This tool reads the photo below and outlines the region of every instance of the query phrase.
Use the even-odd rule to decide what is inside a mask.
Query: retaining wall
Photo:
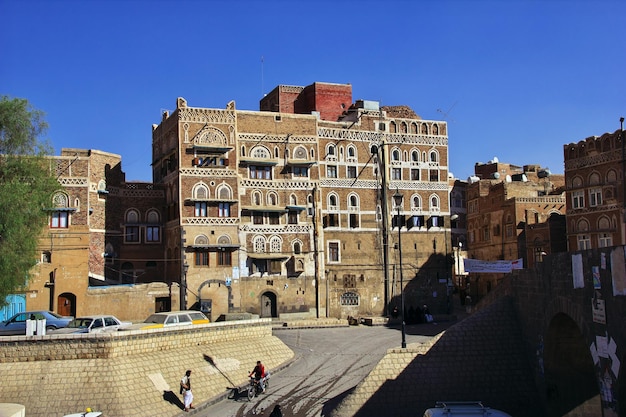
[[[179,381],[187,369],[192,369],[192,388],[195,403],[200,404],[225,393],[226,387],[245,383],[257,360],[262,360],[270,371],[293,358],[293,352],[272,334],[271,319],[259,319],[236,322],[221,322],[181,329],[162,329],[93,335],[10,336],[0,338],[0,372],[3,382],[0,388],[0,403],[18,403],[26,405],[26,415],[30,417],[44,416],[51,417],[84,411],[87,407],[103,412],[107,417],[124,416],[174,416],[181,412],[182,402],[179,393]]]

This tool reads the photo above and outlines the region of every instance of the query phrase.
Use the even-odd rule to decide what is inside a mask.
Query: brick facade
[[[161,123],[153,126],[152,151],[153,183],[126,183],[119,155],[93,150],[64,149],[60,157],[54,158],[67,199],[68,227],[42,237],[41,250],[52,253],[52,262],[40,264],[30,287],[27,308],[48,308],[71,315],[117,312],[122,319],[143,320],[147,312],[183,308],[203,309],[213,320],[229,312],[252,312],[263,317],[308,313],[313,316],[334,317],[386,315],[388,306],[399,304],[400,285],[397,212],[391,197],[397,190],[405,196],[400,211],[406,308],[414,310],[427,303],[434,312],[447,310],[452,258],[449,191],[447,125],[442,121],[423,120],[408,106],[379,106],[377,102],[360,100],[352,104],[350,84],[315,83],[306,87],[279,86],[261,102],[262,111],[238,111],[232,101],[223,109],[189,107],[185,99],[179,97],[175,111],[163,113]],[[138,286],[134,293],[145,293],[143,298],[113,289],[121,285],[137,286],[152,283],[163,283],[155,293]],[[70,242],[67,236],[77,236],[71,253],[58,254],[58,244]],[[116,303],[101,305],[102,292],[110,291]],[[135,308],[125,310],[117,305],[133,301]],[[102,287],[95,298],[92,288]]]
[[[566,197],[568,205],[567,216],[567,237],[570,250],[579,250],[611,246],[626,243],[626,237],[624,217],[625,210],[624,183],[624,145],[620,130],[613,133],[607,133],[599,137],[590,137],[577,143],[564,144],[565,175],[567,187]]]

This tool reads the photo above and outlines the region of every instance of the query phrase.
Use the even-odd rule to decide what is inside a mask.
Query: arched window
[[[434,211],[438,211],[439,209],[439,197],[436,195],[434,195],[430,197],[430,209]]]
[[[354,146],[350,145],[347,149],[349,159],[350,158],[355,158],[356,156],[356,150]]]
[[[392,160],[395,161],[399,161],[400,159],[400,151],[398,149],[394,149],[392,152]]]
[[[299,241],[294,241],[293,244],[293,253],[297,255],[300,254],[301,254],[302,247],[302,243]]]
[[[434,124],[433,127],[433,133],[434,135],[438,135],[439,133],[439,128],[437,124]]]
[[[337,196],[334,194],[330,194],[328,198],[329,198],[329,209],[334,210],[340,209],[339,208],[337,202]]]
[[[617,181],[617,176],[616,171],[611,169],[611,170],[608,171],[606,176],[607,178],[607,182],[609,183],[613,183]]]
[[[255,146],[251,151],[251,155],[253,158],[266,159],[270,159],[270,153],[268,149],[264,147],[260,146]]]
[[[412,151],[411,152],[411,160],[414,162],[419,162],[419,151],[415,150],[414,150]]]
[[[270,251],[270,252],[275,253],[280,253],[282,248],[282,241],[280,237],[276,236],[272,236],[269,241]]]
[[[607,217],[603,217],[598,220],[598,229],[601,230],[606,230],[610,229],[610,221]]]
[[[437,151],[433,150],[431,150],[429,154],[429,158],[430,162],[438,162],[438,155]]]
[[[254,191],[252,195],[252,200],[253,204],[258,206],[261,205],[262,198],[261,197],[261,193],[258,191]]]
[[[131,209],[127,211],[126,216],[126,223],[138,223],[139,221],[139,213],[138,211],[134,209]]]
[[[253,240],[253,249],[255,253],[265,253],[265,251],[266,241],[264,236],[256,236]]]
[[[209,190],[208,188],[205,184],[201,183],[200,184],[196,184],[193,189],[192,193],[195,199],[200,200],[205,200],[209,198]]]
[[[154,224],[158,224],[160,221],[160,216],[158,211],[156,210],[152,209],[147,212],[146,219],[147,219],[147,223]]]
[[[422,206],[421,199],[422,198],[418,195],[414,195],[411,199],[411,208],[414,209],[420,210]]]
[[[297,147],[296,147],[293,153],[294,158],[299,159],[306,159],[307,157],[307,152],[304,146],[299,146]]]
[[[295,194],[291,194],[290,197],[290,203],[292,206],[296,206],[297,204],[297,198]]]
[[[589,224],[587,220],[583,219],[582,219],[578,221],[576,229],[579,232],[585,232],[589,230]]]
[[[202,234],[203,235],[197,235],[194,240],[194,246],[201,247],[210,245],[209,244],[209,240],[207,236]]]
[[[327,147],[327,155],[330,156],[334,156],[336,152],[334,144],[329,144]]]
[[[579,188],[583,186],[583,182],[581,177],[580,176],[576,176],[578,177],[573,178],[572,183],[573,188]]]
[[[69,200],[68,196],[64,193],[60,192],[58,192],[53,195],[52,199],[53,207],[56,208],[68,208],[69,206]]]
[[[219,198],[223,200],[231,199],[232,193],[232,191],[228,185],[223,184],[218,187],[216,192]]]
[[[271,206],[276,206],[278,203],[278,196],[275,194],[277,193],[270,192],[268,195],[268,204]]]

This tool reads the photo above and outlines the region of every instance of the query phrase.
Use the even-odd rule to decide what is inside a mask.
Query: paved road
[[[341,328],[299,329],[278,329],[273,333],[295,352],[295,359],[289,366],[272,375],[267,392],[249,402],[246,397],[235,400],[224,400],[209,407],[197,410],[191,415],[206,417],[231,417],[268,416],[277,403],[282,407],[284,417],[315,417],[327,415],[351,389],[357,385],[373,368],[380,360],[389,348],[401,346],[401,333],[398,328],[390,328],[383,326],[365,326],[361,325]],[[424,343],[446,326],[422,324],[406,327],[406,343]]]

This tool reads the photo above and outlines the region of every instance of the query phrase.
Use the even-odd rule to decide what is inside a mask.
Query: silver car
[[[0,335],[26,335],[26,320],[46,320],[46,332],[66,327],[74,317],[65,317],[49,311],[27,311],[25,312],[17,313],[7,320],[0,322]]]
[[[61,334],[84,333],[99,333],[114,332],[129,326],[133,323],[129,322],[124,322],[111,315],[95,315],[91,316],[86,316],[78,317],[71,321],[67,327],[50,332],[50,334]]]

